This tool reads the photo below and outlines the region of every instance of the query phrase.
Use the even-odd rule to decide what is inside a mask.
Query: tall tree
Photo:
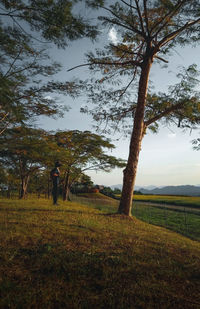
[[[197,44],[199,40],[200,22],[199,1],[173,0],[135,0],[103,1],[87,0],[89,5],[100,9],[106,13],[99,18],[103,25],[116,30],[118,42],[111,43],[103,49],[87,55],[88,62],[82,66],[88,66],[93,73],[98,72],[96,82],[93,77],[92,82],[80,83],[89,93],[89,100],[96,104],[95,109],[91,110],[87,106],[81,111],[91,113],[95,119],[101,122],[106,120],[106,126],[109,120],[112,126],[116,128],[121,120],[125,129],[129,131],[131,135],[128,160],[124,173],[122,194],[118,212],[123,214],[131,216],[133,193],[142,140],[148,127],[156,131],[159,121],[164,119],[169,122],[176,120],[179,126],[193,126],[199,122],[199,94],[192,91],[192,82],[197,79],[195,66],[191,66],[179,75],[181,79],[180,83],[170,88],[168,94],[151,94],[149,87],[149,76],[153,64],[157,62],[166,64],[168,61],[167,56],[179,45]],[[127,118],[132,119],[131,127],[127,123]]]
[[[0,0],[0,70],[0,133],[3,133],[5,129],[14,123],[25,122],[31,119],[32,122],[34,116],[41,115],[53,116],[61,112],[63,108],[58,103],[54,94],[60,92],[64,94],[72,92],[72,83],[63,83],[55,81],[50,81],[53,75],[59,71],[61,67],[58,63],[52,63],[44,49],[49,46],[50,48],[54,44],[60,48],[65,48],[69,41],[84,37],[89,37],[93,39],[97,33],[95,27],[90,25],[80,14],[74,12],[74,6],[79,1],[73,0],[69,1],[57,0],[20,0],[16,1],[8,0]]]
[[[106,150],[111,150],[116,147],[112,144],[111,144],[109,139],[87,131],[82,132],[77,130],[70,131],[60,131],[55,134],[55,139],[57,143],[61,150],[59,158],[62,164],[62,169],[64,174],[63,189],[63,200],[67,200],[69,197],[69,192],[70,188],[75,181],[86,172],[92,170],[100,171],[100,170],[108,172],[112,169],[116,167],[125,167],[125,162],[121,159],[117,159],[116,157],[105,154]]]

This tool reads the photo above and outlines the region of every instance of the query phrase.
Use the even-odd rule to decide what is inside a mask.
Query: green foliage
[[[43,130],[24,127],[15,127],[17,128],[7,130],[4,136],[0,136],[1,143],[0,150],[1,162],[5,167],[9,167],[15,166],[16,162],[21,161],[23,166],[26,162],[34,168],[39,167],[42,163],[44,159],[45,151],[47,154],[47,145],[45,141],[46,139],[46,132]]]
[[[62,169],[65,170],[68,175],[70,174],[70,183],[72,184],[80,175],[86,171],[91,170],[102,170],[108,172],[112,169],[116,167],[124,167],[124,160],[115,158],[116,157],[105,154],[105,150],[110,150],[116,147],[109,142],[111,141],[103,136],[101,136],[88,131],[83,132],[76,130],[70,131],[58,131],[55,135],[55,140],[60,149],[59,159],[62,163]]]
[[[114,194],[120,194],[121,192],[122,191],[118,188],[114,188],[113,191]]]
[[[48,197],[46,196],[50,196],[50,187],[49,170],[45,169],[37,169],[31,176],[28,185],[28,192],[30,195],[33,194],[37,194],[38,197],[43,196]]]
[[[192,93],[195,86],[190,82],[196,78],[196,69],[194,65],[185,70],[187,74],[183,77],[181,71],[181,81],[179,85],[169,89],[169,94],[151,94],[149,87],[149,81],[152,65],[157,62],[168,64],[168,55],[172,54],[176,46],[189,44],[194,46],[199,41],[200,19],[199,10],[195,10],[199,5],[199,1],[176,1],[176,3],[161,0],[147,1],[136,1],[132,2],[121,0],[119,1],[103,1],[98,5],[97,1],[88,1],[93,5],[99,7],[102,14],[99,19],[103,27],[107,27],[108,31],[116,31],[118,39],[102,48],[97,49],[95,53],[88,52],[87,57],[87,64],[94,77],[84,82],[80,82],[80,86],[88,93],[88,102],[96,104],[94,108],[84,107],[82,111],[91,114],[98,123],[97,127],[103,123],[107,123],[103,132],[121,131],[121,126],[127,136],[131,134],[130,150],[126,168],[124,169],[123,188],[118,212],[131,217],[132,199],[137,170],[139,156],[142,140],[148,128],[156,132],[158,128],[158,122],[164,119],[169,124],[174,123],[183,128],[193,128],[200,123],[199,102],[199,92]]]
[[[1,166],[0,167],[0,184],[6,184],[7,182],[7,177],[5,169]]]
[[[0,161],[2,172],[7,173],[5,182],[13,185],[13,179],[18,180],[17,187],[21,180],[21,187],[24,186],[23,190],[27,191],[28,184],[30,181],[30,192],[47,192],[48,181],[49,177],[49,171],[54,165],[55,161],[60,160],[62,164],[61,171],[61,180],[63,187],[63,191],[68,190],[75,181],[82,184],[85,187],[91,186],[92,183],[90,177],[84,174],[88,170],[102,170],[108,172],[115,167],[123,167],[125,163],[122,159],[118,159],[113,156],[105,155],[105,150],[113,149],[114,145],[106,138],[87,131],[82,132],[77,130],[71,131],[46,132],[45,130],[31,128],[21,126],[6,130],[0,137]]]
[[[0,47],[1,64],[0,69],[0,95],[1,105],[0,110],[1,128],[2,130],[8,126],[18,123],[26,123],[34,120],[34,117],[40,115],[53,116],[57,114],[61,116],[65,109],[55,97],[55,93],[72,93],[73,84],[68,82],[64,83],[49,80],[54,74],[58,72],[61,67],[58,63],[50,61],[50,58],[44,50],[40,48],[35,48],[33,43],[28,36],[24,35],[18,28],[11,28],[10,26],[6,28],[1,27],[0,37],[2,44]]]
[[[25,197],[29,180],[32,175],[42,168],[48,166],[48,160],[52,152],[54,153],[56,145],[48,143],[49,138],[48,133],[43,130],[30,128],[26,127],[17,127],[15,128],[6,130],[3,135],[0,135],[0,162],[2,169],[6,170],[7,176],[7,182],[9,185],[13,185],[13,179],[18,179],[18,183],[21,182],[21,197]]]
[[[71,184],[70,185],[70,190],[73,194],[84,193],[88,193],[93,186],[93,183],[90,176],[87,175],[82,173],[79,177],[77,177],[78,179]]]
[[[65,109],[60,103],[58,99],[54,96],[60,93],[65,95],[70,93],[73,97],[77,92],[72,83],[67,82],[51,81],[52,76],[62,68],[58,63],[51,61],[46,51],[43,43],[49,43],[51,48],[52,42],[62,49],[68,45],[68,41],[87,36],[93,39],[97,33],[95,27],[89,25],[88,21],[74,12],[74,6],[77,1],[50,0],[37,0],[21,1],[0,0],[0,39],[1,43],[0,48],[0,103],[0,133],[3,133],[6,128],[18,124],[32,123],[35,117],[39,115],[54,116],[62,116]]]
[[[199,5],[199,1],[181,1],[174,3],[171,1],[135,1],[135,6],[126,1],[103,1],[98,3],[97,1],[88,1],[89,5],[99,7],[101,16],[99,18],[104,27],[113,28],[116,30],[118,41],[86,55],[90,70],[93,76],[90,80],[80,84],[88,94],[88,103],[95,104],[94,108],[87,104],[81,111],[92,115],[97,122],[97,127],[106,122],[106,130],[109,134],[113,129],[117,131],[124,130],[125,134],[129,134],[132,127],[132,118],[134,118],[137,107],[139,78],[148,61],[153,62],[168,63],[168,58],[178,45],[184,45],[188,44],[195,45],[199,40],[200,19],[198,10],[196,9]],[[180,84],[170,88],[168,94],[160,94],[152,93],[149,88],[146,104],[144,121],[146,126],[154,132],[158,132],[158,123],[162,118],[169,123],[175,123],[179,126],[184,128],[193,127],[199,122],[199,94],[195,88],[198,69],[192,64],[183,74],[183,69],[177,76],[180,80]],[[96,72],[96,79],[94,76]]]
[[[178,127],[185,128],[196,128],[200,121],[200,94],[197,87],[199,83],[199,78],[198,80],[199,72],[197,69],[197,65],[191,65],[186,69],[182,67],[176,77],[181,80],[176,84],[169,87],[168,94],[164,93],[153,94],[149,94],[147,97],[146,109],[145,114],[145,124],[153,131],[157,131],[159,127],[159,122],[170,124],[171,122],[176,123]]]
[[[174,231],[195,240],[200,241],[200,213],[198,209],[194,210],[193,208],[195,207],[199,208],[200,202],[200,198],[194,197],[185,197],[159,196],[135,195],[134,197],[133,208],[132,212],[133,216],[143,221],[154,225],[161,226]],[[118,203],[115,199],[107,197],[101,194],[90,194],[85,195],[81,195],[81,197],[72,197],[72,200],[88,206],[93,207],[96,209],[114,214]],[[157,204],[152,205],[152,201]],[[138,201],[142,201],[144,203],[139,203]],[[180,205],[188,205],[183,207]]]
[[[139,204],[135,203],[135,207],[133,209],[133,215],[137,217],[138,219],[142,220],[151,224],[162,226],[171,230],[175,231],[192,239],[199,241],[200,239],[200,216],[198,212],[191,212],[188,208],[188,211],[182,211],[177,209],[169,208],[165,205],[159,207],[155,206],[151,206],[147,204]]]
[[[54,43],[59,47],[65,47],[68,43],[69,40],[77,39],[85,36],[88,37],[93,38],[97,35],[97,31],[95,27],[91,25],[79,14],[73,14],[74,5],[79,1],[74,0],[70,1],[70,0],[65,1],[63,0],[32,0],[26,1],[22,0],[18,1],[6,0],[1,0],[1,5],[0,16],[5,16],[11,19],[22,27],[21,23],[24,22],[28,25],[32,32],[32,36],[36,35],[36,32],[40,34],[40,36],[50,42]]]
[[[115,194],[116,191],[113,190],[109,187],[104,187],[101,191],[100,189],[100,193],[101,193],[107,196],[114,198],[117,198],[115,196],[116,192]]]

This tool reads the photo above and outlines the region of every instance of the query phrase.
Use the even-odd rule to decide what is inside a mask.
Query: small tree
[[[80,179],[75,180],[71,187],[70,189],[72,193],[76,194],[79,193],[88,193],[91,189],[93,186],[93,180],[92,182],[91,177],[85,174],[81,174],[79,178]]]
[[[0,136],[0,160],[1,164],[5,170],[9,170],[11,174],[15,174],[15,177],[20,179],[20,191],[19,198],[25,198],[30,177],[32,175],[37,171],[46,165],[46,161],[51,149],[49,145],[47,136],[48,135],[44,130],[20,127],[15,128],[6,130],[5,134]]]
[[[113,191],[115,190],[113,190],[109,187],[104,187],[101,191],[100,189],[100,193],[101,193],[107,196],[114,198],[116,198],[115,195],[116,194],[118,194]]]
[[[99,170],[108,172],[112,169],[116,167],[124,167],[125,163],[122,159],[118,159],[112,156],[105,154],[105,150],[110,150],[115,147],[109,140],[102,136],[86,131],[82,132],[77,130],[70,131],[60,131],[55,134],[55,139],[57,143],[61,150],[59,158],[62,163],[62,170],[64,171],[63,192],[63,200],[67,200],[69,197],[69,191],[71,186],[81,175],[87,171],[92,170],[100,171]]]

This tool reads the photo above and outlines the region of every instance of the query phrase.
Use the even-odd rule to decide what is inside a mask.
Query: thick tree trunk
[[[70,201],[69,195],[70,191],[69,175],[69,174],[67,171],[63,187],[63,201]]]
[[[152,62],[150,58],[142,67],[140,79],[139,84],[138,97],[137,106],[134,119],[133,131],[132,132],[129,150],[129,155],[126,168],[125,167],[124,173],[122,193],[119,208],[118,213],[126,215],[131,217],[133,194],[136,176],[139,157],[139,151],[140,153],[142,139],[144,135],[145,130],[144,123],[144,116],[146,100],[148,84],[149,75]]]
[[[63,192],[63,201],[70,201],[70,199],[69,195],[70,191],[69,187],[65,187],[65,190]]]
[[[7,197],[7,198],[11,198],[11,188],[8,184]]]
[[[27,189],[29,178],[29,176],[24,176],[26,177],[22,177],[21,180],[21,187],[20,194],[19,198],[21,199],[25,198],[27,193]]]

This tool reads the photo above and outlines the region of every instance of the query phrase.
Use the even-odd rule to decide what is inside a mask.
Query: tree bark
[[[25,176],[21,178],[21,187],[20,194],[19,198],[22,199],[24,199],[25,198],[27,193],[27,189],[29,178],[29,176]]]
[[[70,191],[69,175],[69,172],[67,172],[66,175],[63,187],[63,201],[70,201],[69,195]]]
[[[50,191],[50,179],[48,176],[47,185],[47,196],[49,200],[50,198],[50,194],[51,196]]]
[[[131,217],[133,194],[136,176],[139,157],[141,146],[142,139],[144,135],[145,130],[144,121],[144,116],[148,84],[150,69],[153,61],[150,56],[143,64],[140,77],[138,93],[138,99],[135,114],[134,120],[133,129],[130,142],[129,151],[129,155],[126,167],[124,170],[123,185],[121,198],[120,203],[118,210],[118,213],[126,215]]]

